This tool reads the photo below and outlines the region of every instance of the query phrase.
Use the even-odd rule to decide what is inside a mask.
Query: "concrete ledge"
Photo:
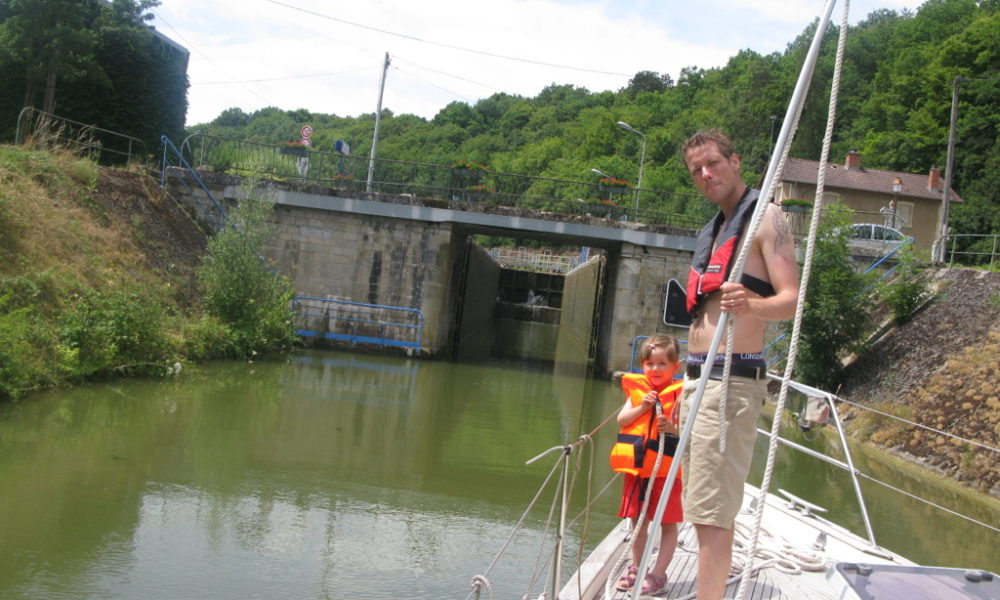
[[[419,200],[412,198],[413,204],[366,200],[341,196],[329,196],[290,190],[280,190],[275,193],[275,202],[282,205],[418,221],[456,224],[482,228],[493,231],[507,231],[521,235],[529,233],[562,239],[567,242],[579,242],[598,247],[613,242],[627,242],[635,245],[693,251],[695,239],[693,231],[654,225],[628,223],[592,217],[570,215],[486,205],[481,207],[485,212],[424,206]],[[237,191],[227,187],[225,196],[234,197]]]

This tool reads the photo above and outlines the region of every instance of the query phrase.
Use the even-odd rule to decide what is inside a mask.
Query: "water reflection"
[[[618,401],[611,382],[574,381],[520,364],[465,365],[317,351],[281,364],[220,364],[190,372],[175,382],[121,382],[44,394],[23,403],[0,408],[0,540],[0,598],[216,597],[413,598],[465,596],[472,576],[483,571],[503,543],[549,466],[524,467],[524,461],[546,447],[576,438],[589,415],[609,412]],[[524,593],[542,536],[542,515],[531,519],[517,544],[490,577],[499,588]]]
[[[472,365],[338,352],[307,352],[279,364],[223,363],[190,370],[177,380],[96,385],[48,393],[0,409],[0,598],[398,598],[465,597],[472,575],[483,572],[505,540],[553,462],[525,466],[523,461],[556,444],[573,442],[618,408],[622,396],[613,382],[581,376],[572,368],[499,362]],[[993,538],[865,485],[880,542],[924,562],[997,569]],[[811,498],[820,489],[834,519],[863,534],[847,476],[799,454],[784,452],[774,485]],[[532,573],[546,562],[538,554],[548,508],[547,497],[489,577],[499,598],[527,593]],[[596,505],[590,524],[594,543],[614,523],[617,487]],[[596,436],[594,488],[610,476],[606,456],[615,432],[609,427]],[[859,454],[861,470],[888,474],[909,490],[929,483],[895,474],[892,467]],[[996,522],[995,507],[962,505],[987,522]],[[962,536],[940,536],[941,531],[960,531]],[[583,491],[576,492],[574,503],[583,505]]]

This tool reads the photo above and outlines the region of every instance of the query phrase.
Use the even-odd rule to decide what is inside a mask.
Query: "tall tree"
[[[94,69],[93,52],[96,40],[93,31],[86,26],[96,8],[93,3],[76,0],[7,0],[6,7],[7,18],[0,24],[0,60],[15,63],[24,74],[23,106],[37,106],[49,113],[55,110],[57,85],[61,79],[70,80],[81,77]]]

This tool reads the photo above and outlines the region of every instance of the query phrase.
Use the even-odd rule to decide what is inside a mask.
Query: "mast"
[[[374,165],[377,147],[380,124],[380,120],[382,109],[382,103],[387,71],[390,64],[390,58],[388,52],[386,52],[381,77],[378,98],[373,137],[366,184],[366,192],[371,192],[373,179]]]

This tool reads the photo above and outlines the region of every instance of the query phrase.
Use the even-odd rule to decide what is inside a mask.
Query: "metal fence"
[[[950,234],[948,238],[948,246],[949,266],[953,266],[957,263],[972,266],[988,266],[991,271],[1000,267],[1000,234]]]
[[[117,132],[78,122],[30,107],[23,107],[18,116],[15,133],[15,145],[22,145],[30,142],[44,148],[59,147],[68,149],[75,153],[86,156],[103,165],[127,164],[134,157],[142,157],[145,151],[143,142],[137,138]]]
[[[671,226],[687,229],[699,229],[716,211],[698,195],[669,193],[646,189],[641,190],[643,204],[670,207],[669,211],[634,208],[631,193],[625,194],[596,182],[578,181],[477,169],[458,168],[448,165],[375,158],[370,185],[367,179],[371,158],[309,149],[301,146],[279,146],[195,133],[185,139],[180,146],[183,155],[195,168],[244,175],[257,175],[272,179],[294,181],[356,191],[368,191],[387,194],[408,194],[418,197],[538,210]]]
[[[503,268],[536,272],[542,272],[562,274],[570,271],[584,261],[583,254],[559,255],[553,254],[551,250],[529,250],[525,248],[514,248],[498,247],[487,250],[489,254]]]
[[[291,309],[296,321],[296,332],[299,336],[344,342],[354,345],[359,343],[402,348],[415,351],[418,356],[422,348],[423,313],[416,309],[379,305],[342,300],[297,296],[292,300]]]

